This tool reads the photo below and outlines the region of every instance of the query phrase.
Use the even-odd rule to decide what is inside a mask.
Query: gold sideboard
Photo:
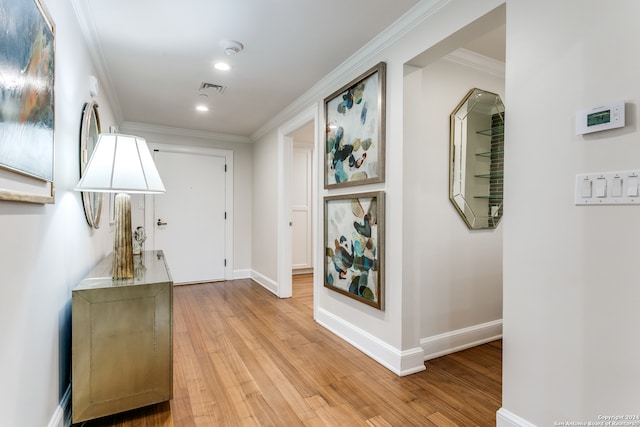
[[[135,257],[135,279],[115,280],[111,279],[112,255],[105,257],[72,291],[72,411],[73,423],[84,421],[169,400],[173,397],[173,363],[172,338],[173,282],[162,251],[146,251]]]

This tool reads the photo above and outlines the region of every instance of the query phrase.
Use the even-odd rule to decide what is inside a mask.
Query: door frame
[[[185,154],[224,157],[226,166],[225,193],[225,209],[227,214],[227,218],[225,222],[225,253],[226,265],[224,269],[224,276],[225,280],[233,280],[234,276],[233,271],[233,246],[233,220],[234,216],[233,205],[233,151],[231,150],[164,144],[148,142],[148,145],[154,157],[156,151]],[[155,249],[155,211],[154,195],[145,194],[145,207],[144,211],[145,219],[145,230],[154,230],[147,234],[148,242],[151,247]]]
[[[291,135],[296,131],[310,122],[314,122],[314,137],[312,153],[312,201],[313,211],[317,211],[315,202],[317,197],[317,164],[319,120],[318,113],[318,103],[314,105],[301,113],[278,128],[278,171],[278,192],[277,200],[278,204],[277,245],[277,296],[281,298],[288,298],[292,296],[292,269],[291,248],[292,244],[291,221],[291,190],[290,186],[292,162],[293,139]],[[312,213],[312,245],[315,254],[316,241],[316,226],[317,216]],[[314,270],[317,258],[314,254],[313,258]]]

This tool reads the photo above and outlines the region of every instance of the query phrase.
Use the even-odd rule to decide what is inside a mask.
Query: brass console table
[[[102,260],[72,291],[72,416],[75,423],[137,408],[169,400],[173,397],[173,369],[172,334],[173,282],[162,251],[146,251],[135,258],[136,278],[127,280],[115,280],[111,278],[112,259],[111,254]]]

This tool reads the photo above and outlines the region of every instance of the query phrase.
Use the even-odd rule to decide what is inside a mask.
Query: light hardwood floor
[[[312,276],[294,276],[294,298],[278,299],[253,281],[244,280],[176,287],[174,293],[174,397],[172,401],[88,422],[83,426],[154,426],[494,426],[495,415],[501,404],[501,366],[502,342],[498,341],[426,362],[427,371],[400,378],[315,323],[312,318]]]

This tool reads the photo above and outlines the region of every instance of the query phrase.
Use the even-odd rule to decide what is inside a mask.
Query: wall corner
[[[322,308],[318,308],[316,315],[316,320],[319,324],[367,355],[394,373],[399,376],[405,376],[425,370],[424,359],[424,354],[422,348],[418,347],[407,350],[401,351],[385,342],[330,312]]]
[[[496,412],[496,427],[536,427],[536,425],[528,421],[505,409],[502,407]]]

